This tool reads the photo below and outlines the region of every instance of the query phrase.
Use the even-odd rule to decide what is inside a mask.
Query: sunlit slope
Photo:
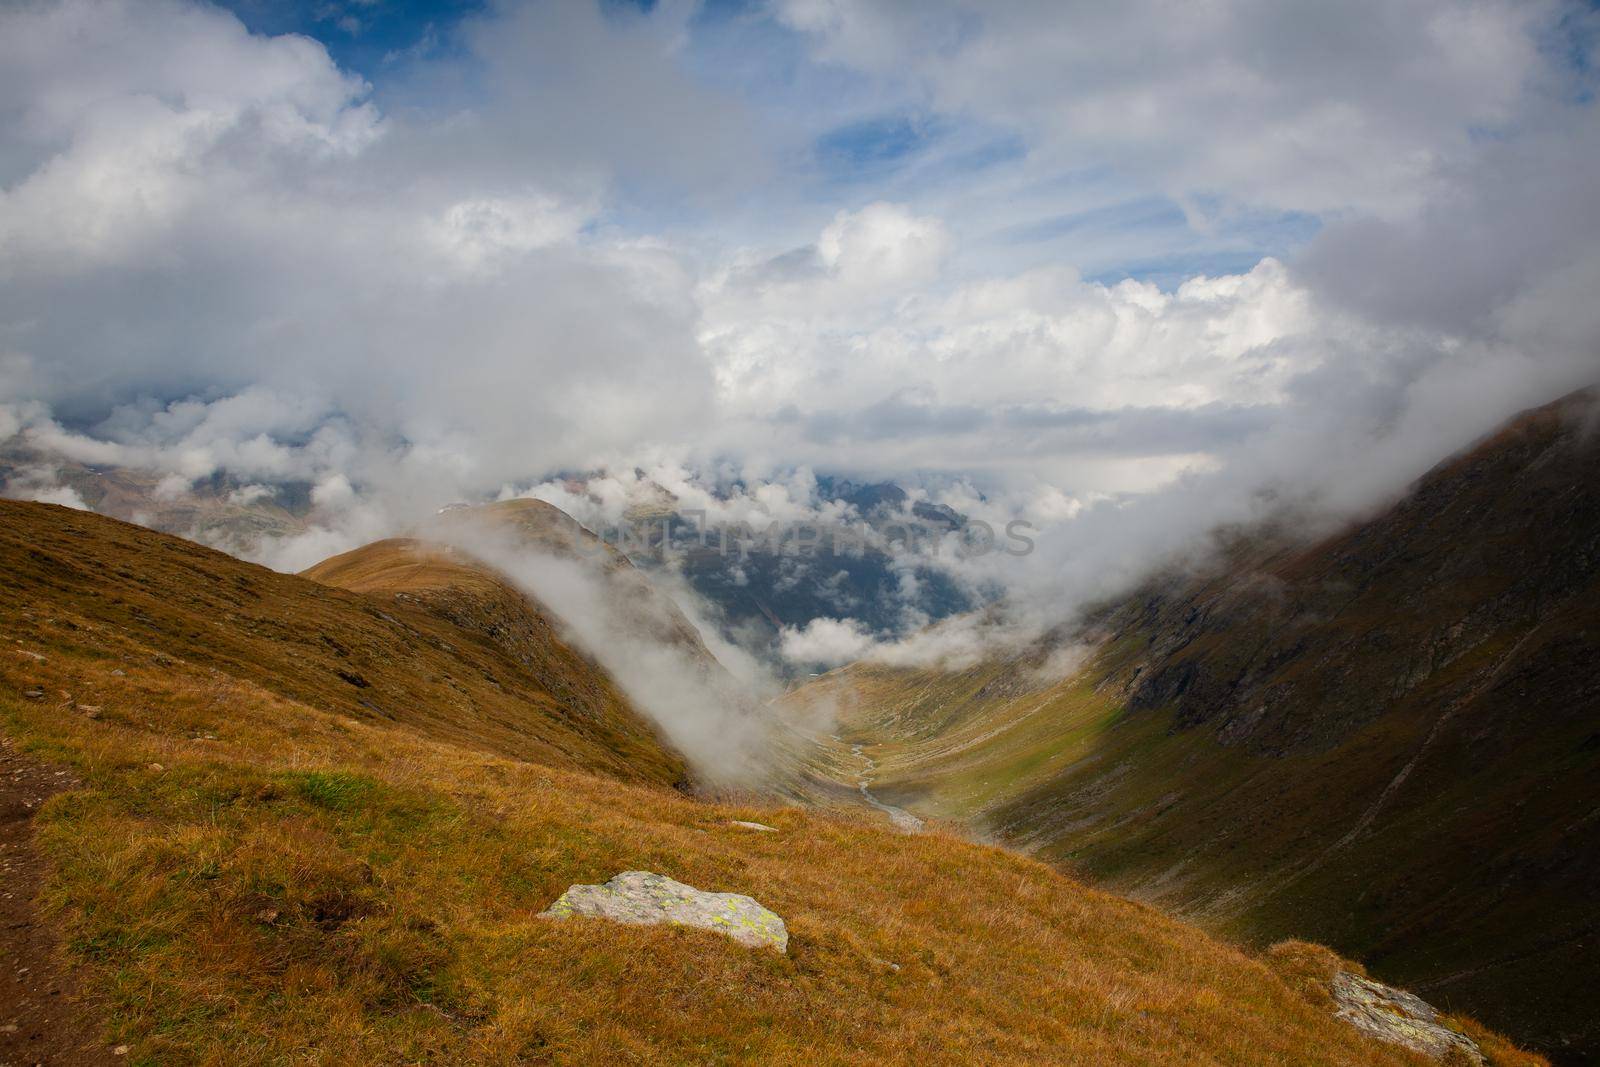
[[[336,556],[305,571],[302,575],[318,582],[370,596],[376,600],[419,608],[494,646],[540,684],[564,709],[590,719],[634,722],[637,713],[600,668],[565,641],[548,612],[491,569],[469,555],[448,546],[411,539],[388,539]]]
[[[858,664],[832,673],[789,696],[784,703],[801,709],[819,702],[838,709],[837,738],[824,745],[818,759],[840,781],[868,774],[875,795],[927,817],[958,821],[998,835],[1005,832],[1001,811],[1023,790],[1076,761],[1096,755],[1122,714],[1123,701],[1078,682],[1063,684],[1012,683],[1031,670],[1021,659],[985,663],[960,672],[923,671]],[[852,759],[850,748],[861,744],[861,755]],[[876,765],[866,772],[862,755]]]
[[[1587,992],[1600,977],[1595,907],[1600,884],[1600,447],[1585,396],[1526,414],[1478,447],[1431,472],[1400,505],[1311,548],[1274,549],[1246,541],[1232,545],[1220,570],[1154,582],[1092,621],[1100,652],[1078,676],[1050,687],[1037,682],[1038,654],[955,674],[858,666],[830,675],[796,700],[829,690],[846,710],[841,737],[876,760],[874,793],[917,812],[957,819],[1087,872],[1109,885],[1256,940],[1305,935],[1363,959],[1378,973],[1558,1050],[1587,1054],[1600,1046]]]
[[[594,769],[630,778],[668,783],[682,781],[685,768],[596,668],[565,645],[527,603],[503,597],[504,615],[526,629],[526,640],[511,643],[477,625],[459,625],[415,603],[370,597],[251,565],[192,543],[106,518],[50,505],[0,501],[0,584],[7,619],[44,621],[69,612],[87,639],[137,639],[139,651],[122,668],[128,677],[183,670],[224,681],[235,680],[355,721],[382,721],[431,737],[543,763]]]
[[[522,760],[498,715],[463,706],[451,681],[487,702],[496,686],[469,681],[468,666],[507,687],[517,668],[498,645],[434,628],[449,625],[418,608],[377,608],[359,595],[237,565],[169,538],[45,506],[9,505],[4,545],[5,611],[0,616],[0,724],[37,756],[69,763],[85,783],[41,814],[42,844],[55,869],[47,897],[66,929],[66,949],[109,1018],[108,1041],[130,1044],[129,1063],[341,1062],[932,1063],[1419,1064],[1425,1061],[1359,1035],[1277,970],[1150,908],[1095,892],[1037,862],[942,834],[900,836],[863,817],[701,802],[664,786],[571,768],[593,740],[575,734],[561,753],[529,740]],[[789,955],[750,950],[711,933],[536,918],[563,889],[630,869],[653,870],[704,888],[751,894],[789,925]],[[413,698],[404,717],[372,713],[320,675],[357,672],[380,701]],[[754,834],[728,822],[754,818],[780,831]],[[1531,1062],[1483,1037],[1503,1063]],[[543,714],[524,708],[518,728],[538,728]]]

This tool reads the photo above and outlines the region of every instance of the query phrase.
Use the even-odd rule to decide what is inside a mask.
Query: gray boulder
[[[783,919],[746,895],[702,891],[653,872],[629,871],[617,875],[602,885],[573,885],[539,916],[551,919],[564,919],[576,916],[596,917],[636,925],[676,924],[715,931],[751,947],[770,946],[785,954],[788,937]]]
[[[1338,1008],[1336,1017],[1372,1036],[1442,1060],[1454,1050],[1477,1065],[1485,1062],[1482,1052],[1473,1040],[1440,1024],[1434,1007],[1413,994],[1340,970],[1332,981],[1332,992]]]

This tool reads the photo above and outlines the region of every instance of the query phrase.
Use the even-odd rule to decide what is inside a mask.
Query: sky
[[[975,515],[1029,518],[1050,532],[1023,571],[978,575],[1076,602],[1203,533],[1289,496],[1342,515],[1368,508],[1511,413],[1600,378],[1599,11],[1590,3],[1419,0],[1346,3],[781,0],[753,2],[270,0],[7,0],[0,8],[0,433],[84,462],[146,466],[173,496],[219,471],[246,484],[313,483],[317,537],[257,553],[286,569],[385,533],[450,501],[534,492],[559,471],[606,471],[620,493],[655,480],[768,514],[813,508],[817,473],[893,479]],[[46,469],[7,488],[14,495],[67,500]]]

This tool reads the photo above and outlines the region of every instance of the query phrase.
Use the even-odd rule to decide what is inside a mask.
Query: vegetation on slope
[[[422,611],[389,622],[361,596],[254,569],[160,535],[42,505],[6,505],[0,564],[7,594],[0,624],[0,722],[35,755],[72,765],[84,785],[51,801],[42,816],[43,843],[55,867],[48,896],[67,930],[67,949],[134,1063],[333,1062],[877,1062],[1422,1063],[1345,1027],[1276,969],[1146,907],[1089,890],[1035,861],[942,835],[900,836],[863,817],[705,803],[679,794],[639,768],[662,758],[618,726],[605,740],[631,750],[626,768],[595,757],[596,733],[558,739],[533,686],[492,714],[451,699],[447,677],[487,702],[497,687],[466,675],[491,662],[500,687],[517,669],[501,650]],[[535,918],[568,884],[599,881],[623,869],[653,869],[702,888],[748,893],[786,918],[792,936],[788,955],[748,950],[712,933]],[[340,688],[349,658],[379,695],[413,694],[403,714],[379,715]],[[505,717],[521,714],[517,729],[545,729],[546,740],[516,742]],[[757,818],[781,833],[746,833],[727,824]],[[1505,1063],[1533,1062],[1492,1044]]]
[[[1221,571],[1157,581],[1095,619],[1100,652],[1075,678],[1043,688],[1031,680],[1038,656],[990,662],[959,674],[856,667],[822,680],[847,712],[841,736],[877,760],[875,793],[916,812],[958,819],[1086,872],[1119,891],[1157,902],[1254,942],[1308,936],[1363,959],[1382,977],[1473,1012],[1543,1047],[1578,1057],[1600,1050],[1600,1031],[1586,992],[1600,976],[1593,901],[1600,888],[1600,743],[1600,440],[1584,423],[1590,400],[1582,395],[1534,412],[1429,475],[1394,509],[1318,545],[1289,549],[1239,542]]]
[[[519,758],[559,762],[672,785],[684,779],[682,760],[665,748],[604,674],[564,642],[530,605],[521,604],[521,619],[533,634],[513,653],[494,637],[456,625],[423,607],[389,599],[384,602],[245,563],[179,539],[70,509],[0,500],[0,585],[9,618],[72,613],[87,640],[132,640],[135,633],[152,651],[123,666],[126,678],[148,681],[178,669],[246,681],[282,698],[304,702],[360,720],[396,723],[424,734]]]

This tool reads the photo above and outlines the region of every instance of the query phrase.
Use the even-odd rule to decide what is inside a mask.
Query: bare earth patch
[[[43,861],[32,842],[33,817],[45,799],[78,783],[68,772],[22,755],[9,738],[0,736],[0,1066],[101,1064],[119,1062],[118,1056],[97,1039],[97,1027],[88,1021],[76,998],[72,975],[59,962],[57,929],[38,915],[37,898],[43,879]]]

